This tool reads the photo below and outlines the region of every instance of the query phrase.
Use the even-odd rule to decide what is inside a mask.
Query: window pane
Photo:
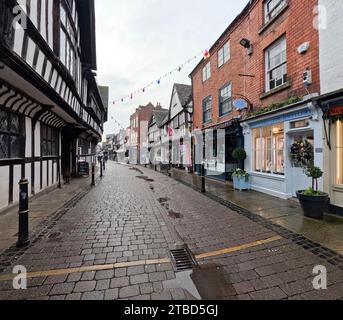
[[[10,117],[10,123],[9,130],[11,133],[18,134],[20,133],[20,125],[19,116],[15,114],[11,114]]]
[[[9,141],[9,136],[5,134],[0,134],[0,159],[8,159],[9,157],[9,147],[8,149]]]
[[[8,113],[6,111],[0,110],[0,131],[2,131],[7,132],[8,130]]]
[[[60,36],[60,59],[63,64],[66,65],[66,36],[63,30],[64,29],[61,29]]]
[[[11,150],[10,153],[11,158],[22,158],[23,156],[23,147],[22,143],[23,139],[22,137],[15,136],[11,136],[10,141],[11,141],[10,146]]]

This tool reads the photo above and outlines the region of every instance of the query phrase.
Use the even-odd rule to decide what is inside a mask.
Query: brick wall
[[[227,83],[232,81],[232,91],[233,97],[246,96],[253,105],[253,108],[257,108],[285,100],[290,97],[307,95],[303,85],[303,73],[308,68],[312,70],[313,84],[308,88],[311,93],[320,92],[319,60],[319,38],[318,31],[313,27],[314,15],[313,11],[319,0],[308,0],[304,1],[288,0],[288,6],[264,32],[260,32],[264,22],[263,0],[255,0],[250,7],[219,40],[220,43],[211,49],[211,57],[199,64],[192,73],[194,108],[194,124],[196,128],[203,128],[203,121],[202,102],[207,96],[212,95],[213,101],[213,109],[212,122],[208,123],[206,127],[229,120],[240,115],[238,110],[220,119],[219,114],[219,89]],[[286,34],[287,43],[287,54],[288,74],[291,85],[283,90],[262,99],[261,97],[265,92],[265,50],[278,39]],[[218,50],[230,39],[231,51],[231,59],[222,67],[218,69]],[[211,61],[211,78],[203,84],[202,77],[202,69],[209,60]],[[254,47],[253,54],[249,56],[247,50],[241,46],[239,42],[243,38],[250,40]],[[310,42],[310,48],[306,54],[300,55],[297,51],[298,46],[305,42]],[[249,75],[254,77],[240,76],[242,75]]]

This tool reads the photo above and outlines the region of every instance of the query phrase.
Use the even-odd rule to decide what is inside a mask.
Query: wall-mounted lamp
[[[253,46],[250,41],[251,40],[249,40],[245,38],[243,38],[242,40],[241,38],[240,45],[242,46],[247,49],[248,49],[248,53],[250,56],[253,52]]]

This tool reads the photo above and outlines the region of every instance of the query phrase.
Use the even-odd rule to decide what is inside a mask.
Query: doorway
[[[61,147],[61,152],[62,176],[65,183],[69,183],[71,178],[76,172],[75,170],[76,166],[76,147],[74,134],[69,131],[64,131],[62,132]]]
[[[296,192],[300,190],[305,190],[311,186],[311,178],[307,177],[305,171],[306,170],[301,164],[292,163],[290,171],[292,196],[296,198]],[[308,130],[310,131],[298,132],[291,135],[290,144],[297,142],[308,141],[314,148],[314,134],[313,130]]]

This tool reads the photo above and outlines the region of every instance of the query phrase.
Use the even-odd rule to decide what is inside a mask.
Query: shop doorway
[[[300,190],[305,190],[311,186],[311,178],[307,178],[304,167],[301,164],[293,163],[292,162],[290,171],[292,190],[292,195],[293,197],[297,197],[296,192]],[[308,130],[310,131],[299,132],[292,134],[291,133],[290,145],[294,145],[292,144],[296,142],[308,141],[313,147],[314,145],[314,134],[313,130]]]

